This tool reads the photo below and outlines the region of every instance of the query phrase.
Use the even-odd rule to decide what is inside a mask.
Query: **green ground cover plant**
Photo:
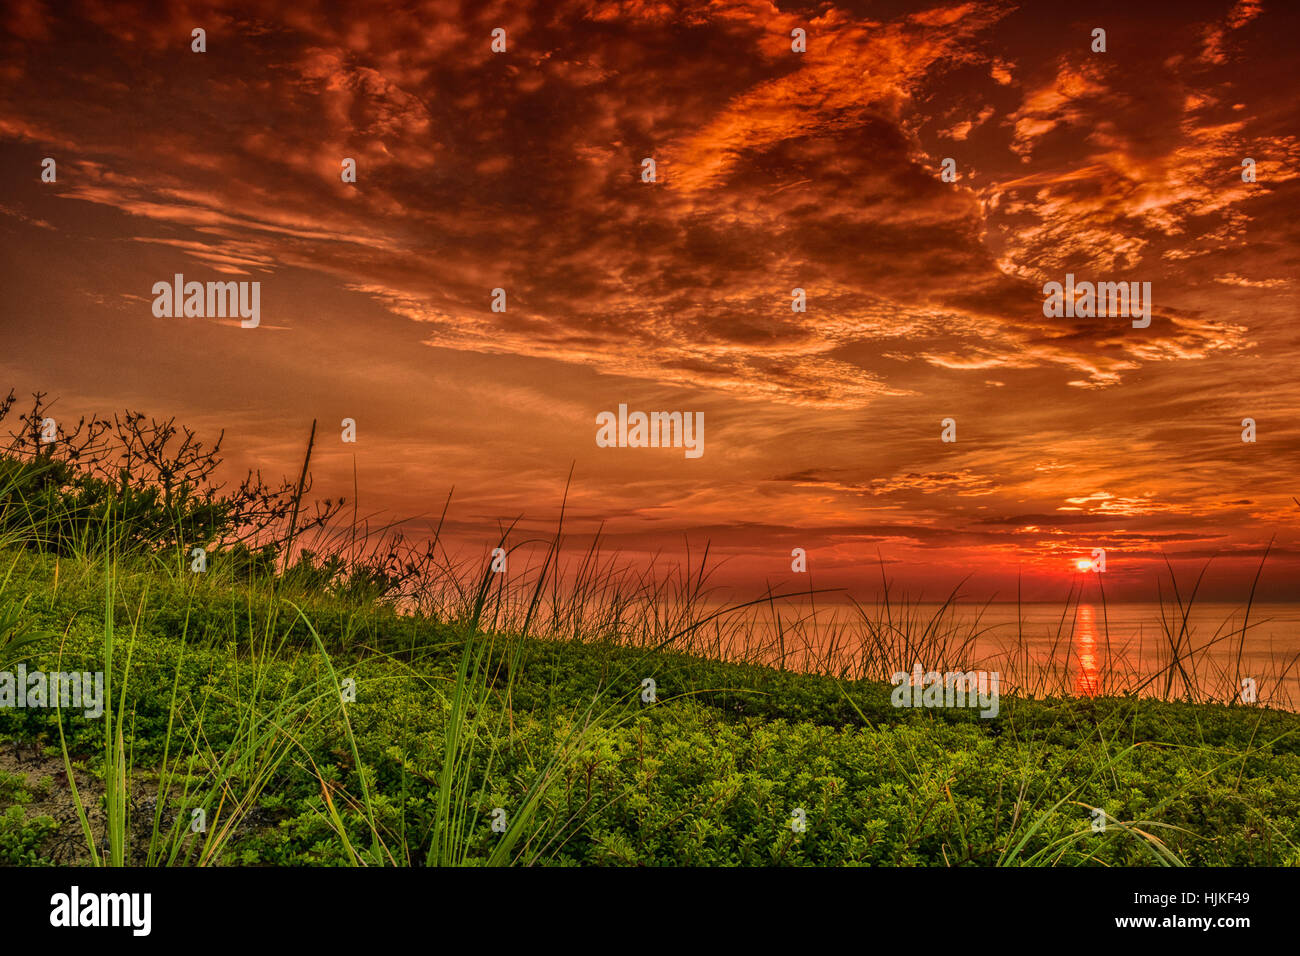
[[[1300,714],[1218,698],[1201,684],[1194,648],[1174,654],[1179,679],[1135,692],[1081,698],[1029,683],[1004,694],[995,720],[964,709],[895,709],[882,668],[904,653],[957,662],[970,638],[940,612],[924,620],[905,605],[867,611],[852,654],[790,662],[789,646],[743,649],[745,606],[723,618],[706,603],[707,555],[675,581],[636,579],[602,562],[594,547],[576,567],[560,567],[562,521],[540,562],[513,580],[481,564],[456,564],[433,543],[409,548],[394,534],[327,535],[339,502],[307,510],[318,517],[298,527],[308,468],[271,510],[291,524],[261,537],[244,533],[269,513],[255,494],[229,497],[168,465],[109,480],[57,452],[19,443],[0,460],[0,670],[103,672],[103,714],[61,707],[0,707],[0,862],[12,865],[850,865],[1190,865],[1197,866],[1300,864]],[[192,548],[206,549],[206,569],[193,571]]]

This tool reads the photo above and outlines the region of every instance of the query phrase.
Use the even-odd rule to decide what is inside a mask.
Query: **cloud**
[[[888,542],[902,563],[966,565],[980,547],[1049,564],[1099,530],[1139,551],[1186,536],[1249,553],[1263,521],[1295,525],[1281,463],[1300,451],[1294,320],[1300,144],[1294,129],[1293,10],[1242,0],[1208,15],[1170,3],[1155,16],[1116,12],[1105,56],[1054,6],[938,2],[910,13],[835,3],[802,9],[749,0],[704,4],[439,2],[330,15],[253,3],[86,3],[67,8],[21,0],[0,28],[0,220],[11,299],[5,368],[74,382],[92,396],[132,389],[267,427],[338,401],[385,435],[367,453],[394,509],[426,493],[426,473],[478,484],[466,528],[495,509],[522,512],[561,486],[570,461],[591,482],[573,513],[620,523],[615,533],[639,546],[684,529],[724,529],[737,550],[762,550],[770,529],[816,528],[848,567],[864,542]],[[294,334],[250,339],[233,328],[162,325],[147,313],[150,283],[177,271],[255,277],[267,286],[265,326]],[[625,397],[648,407],[706,409],[709,453],[686,474],[658,459],[595,455],[589,419]],[[1045,318],[1042,286],[1070,272],[1082,280],[1151,282],[1152,325],[1135,330],[1127,318]],[[59,158],[58,183],[40,184],[35,165],[47,154]],[[959,442],[938,441],[940,418],[957,417]],[[1239,421],[1257,418],[1260,442],[1241,443]],[[208,29],[208,53],[189,52],[194,25]],[[506,28],[508,53],[491,53],[490,31]],[[195,385],[193,348],[214,382]],[[807,30],[807,53],[790,50],[793,28]],[[356,160],[358,182],[341,182],[342,159]],[[940,180],[943,158],[956,161],[958,182]],[[643,159],[656,161],[657,182],[641,181]],[[1243,159],[1256,160],[1256,182],[1241,180]],[[491,310],[495,288],[506,290],[507,311]],[[1250,488],[1249,505],[1223,490]]]

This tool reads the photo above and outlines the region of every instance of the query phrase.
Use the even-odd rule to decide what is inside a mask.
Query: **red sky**
[[[971,596],[1041,599],[1063,595],[1076,558],[1105,547],[1109,597],[1151,600],[1166,554],[1184,574],[1216,555],[1203,597],[1243,600],[1263,546],[1276,535],[1262,596],[1300,597],[1300,381],[1297,377],[1297,7],[1286,3],[1095,4],[427,3],[404,6],[115,3],[11,3],[0,21],[0,385],[52,392],[65,416],[133,408],[226,434],[230,464],[291,474],[313,417],[323,424],[315,464],[317,493],[351,493],[354,455],[365,513],[436,516],[453,485],[450,532],[467,549],[489,548],[500,518],[540,530],[554,519],[573,464],[567,526],[576,545],[603,523],[607,546],[631,561],[711,546],[725,582],[808,586],[790,567],[791,548],[806,548],[814,582],[870,597],[883,558],[898,586],[936,598],[967,576]],[[153,315],[151,286],[179,272],[188,279],[261,281],[261,325]],[[1151,327],[1136,330],[1126,317],[1044,318],[1042,286],[1069,273],[1083,280],[1151,282]],[[595,446],[596,414],[618,408],[703,412],[705,453]],[[336,440],[343,417],[358,421],[356,446]],[[357,159],[358,182],[341,182],[342,158]],[[957,442],[940,442],[942,418],[956,418]],[[791,312],[792,288],[807,290],[807,313]],[[1241,442],[1242,418],[1258,422],[1258,442]],[[45,156],[57,159],[57,182],[40,182]],[[644,157],[656,159],[658,182],[640,181]],[[807,30],[807,53],[791,51],[792,29]],[[193,28],[207,30],[207,52],[191,52]],[[495,287],[507,289],[507,312],[490,311]],[[940,180],[943,158],[956,160],[957,183]],[[506,29],[506,53],[489,49],[495,27]],[[1243,158],[1255,158],[1257,183],[1242,182]],[[1096,27],[1106,30],[1107,52],[1091,51]]]

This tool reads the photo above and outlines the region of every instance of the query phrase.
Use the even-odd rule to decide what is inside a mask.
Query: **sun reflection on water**
[[[1100,672],[1097,654],[1097,646],[1098,638],[1095,613],[1091,605],[1080,605],[1078,609],[1074,634],[1075,640],[1075,650],[1079,665],[1079,671],[1075,681],[1075,693],[1084,696],[1096,696],[1100,690]]]

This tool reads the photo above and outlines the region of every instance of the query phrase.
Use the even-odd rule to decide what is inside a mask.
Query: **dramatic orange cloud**
[[[632,562],[710,542],[725,580],[747,589],[791,577],[790,550],[804,547],[819,585],[873,587],[882,560],[899,582],[933,594],[965,578],[979,595],[1055,597],[1099,547],[1116,597],[1151,598],[1164,565],[1215,559],[1212,596],[1239,598],[1272,539],[1266,595],[1291,600],[1300,563],[1300,385],[1295,368],[1300,139],[1294,127],[1296,11],[1279,2],[1182,3],[1078,15],[1060,4],[962,3],[430,3],[284,11],[269,3],[21,3],[0,22],[0,204],[5,291],[0,384],[52,392],[68,414],[133,407],[227,433],[232,464],[291,472],[310,421],[357,420],[359,443],[323,442],[316,458],[318,492],[351,495],[354,463],[365,513],[435,515],[455,485],[449,533],[467,549],[487,547],[502,518],[539,532],[554,520],[572,466],[567,526],[576,547],[598,529]],[[260,281],[263,322],[154,316],[152,287],[180,272],[188,279]],[[619,408],[704,413],[704,451],[597,447],[596,415]],[[1126,315],[1046,317],[1043,286],[1068,275],[1091,282],[1151,283],[1150,325],[1136,328]],[[41,182],[43,158],[57,160],[57,181]],[[206,30],[206,53],[191,52],[193,29]],[[1243,419],[1257,422],[1257,442],[1242,442]],[[1106,29],[1107,51],[1092,51],[1095,27]]]

